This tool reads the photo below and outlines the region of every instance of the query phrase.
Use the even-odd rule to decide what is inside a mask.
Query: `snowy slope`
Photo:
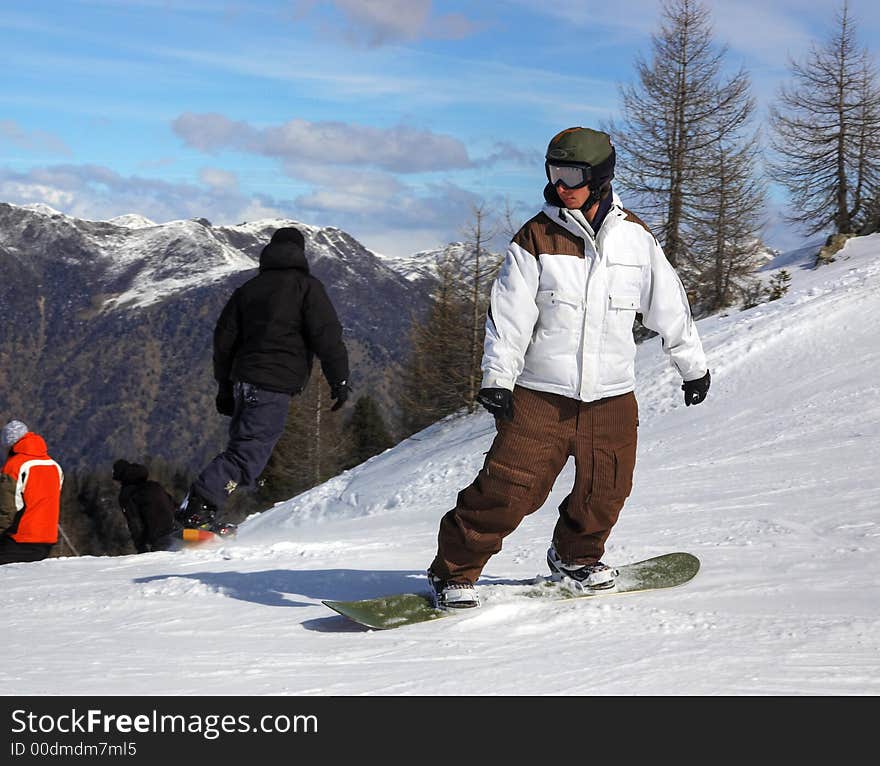
[[[782,264],[794,277],[789,293],[779,301],[699,322],[714,380],[706,403],[688,409],[656,339],[641,346],[637,366],[641,427],[635,489],[610,540],[605,561],[622,563],[673,550],[689,550],[702,558],[702,570],[694,581],[681,589],[601,599],[547,603],[502,599],[448,620],[385,632],[365,632],[320,605],[321,598],[347,599],[424,587],[421,574],[433,555],[438,520],[477,471],[492,439],[493,423],[485,413],[448,419],[331,481],[244,523],[236,541],[219,547],[116,558],[57,559],[0,568],[0,595],[6,649],[0,684],[6,694],[406,695],[410,694],[873,695],[880,693],[880,481],[876,466],[880,442],[880,337],[871,319],[880,311],[880,235],[851,240],[832,265],[811,271],[801,259],[784,256],[765,273]],[[485,581],[542,573],[556,506],[569,490],[574,476],[568,465],[543,509],[526,519],[484,571]]]

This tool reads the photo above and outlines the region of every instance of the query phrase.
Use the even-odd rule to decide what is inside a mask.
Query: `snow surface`
[[[21,206],[23,208],[44,216],[53,217],[59,216],[64,218],[68,218],[67,215],[44,203],[31,203]]]
[[[0,567],[0,610],[4,616],[4,652],[0,688],[9,695],[873,695],[880,693],[880,480],[880,337],[872,320],[880,311],[880,234],[851,240],[832,265],[810,270],[807,257],[779,257],[794,278],[789,293],[780,300],[699,322],[714,379],[708,399],[700,407],[683,407],[679,385],[655,339],[640,347],[637,368],[641,421],[635,488],[609,541],[605,561],[621,564],[673,550],[688,550],[701,558],[702,571],[684,588],[564,602],[503,599],[445,620],[388,631],[365,631],[321,605],[320,599],[354,599],[425,587],[423,572],[433,556],[439,519],[478,470],[494,433],[487,413],[448,418],[352,470],[243,523],[237,540],[212,547],[114,558],[68,558]],[[559,504],[574,480],[571,463],[563,470],[545,507],[525,520],[486,567],[483,582],[545,573],[544,556]]]
[[[154,227],[160,225],[155,222],[139,214],[126,214],[106,220],[107,222],[123,228],[138,229]]]

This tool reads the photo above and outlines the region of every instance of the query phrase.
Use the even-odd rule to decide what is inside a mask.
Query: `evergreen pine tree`
[[[473,412],[482,375],[481,366],[486,318],[491,286],[500,266],[501,257],[489,251],[486,245],[496,230],[487,225],[487,217],[482,206],[473,208],[473,217],[465,231],[465,241],[448,247],[437,263],[437,285],[432,296],[432,305],[423,321],[413,321],[411,333],[411,352],[403,371],[403,385],[401,395],[404,429],[409,433],[419,430],[464,407]]]
[[[771,278],[767,291],[768,300],[772,301],[777,300],[787,293],[792,278],[790,273],[786,269],[782,269]]]
[[[354,467],[389,448],[395,443],[387,428],[376,401],[369,394],[359,397],[354,407],[353,413],[345,428],[350,455],[345,465],[346,468]]]
[[[409,433],[420,430],[467,405],[467,394],[469,382],[470,343],[467,307],[460,295],[461,278],[458,257],[450,247],[438,263],[438,280],[431,307],[422,321],[414,321],[411,330],[411,352],[403,371],[403,384],[401,394],[404,428]]]

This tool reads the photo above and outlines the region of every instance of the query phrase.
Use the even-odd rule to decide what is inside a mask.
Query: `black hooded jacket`
[[[242,381],[273,391],[294,394],[299,393],[308,381],[314,354],[320,359],[324,375],[331,386],[347,380],[349,376],[348,355],[342,339],[342,326],[322,283],[310,274],[303,248],[296,240],[277,241],[273,238],[260,255],[260,273],[235,290],[220,315],[214,333],[214,377],[220,383]]]
[[[135,548],[140,553],[165,549],[170,542],[168,538],[174,528],[174,514],[176,509],[173,499],[159,483],[148,478],[148,470],[145,466],[120,460],[113,464],[113,478],[121,483],[118,501],[127,522]]]

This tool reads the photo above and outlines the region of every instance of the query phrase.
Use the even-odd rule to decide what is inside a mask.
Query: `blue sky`
[[[508,203],[518,223],[531,215],[542,203],[543,152],[550,137],[569,125],[597,126],[619,115],[619,85],[633,80],[635,55],[648,57],[661,8],[657,0],[619,0],[601,5],[573,0],[481,0],[477,2],[409,0],[3,0],[0,11],[0,202],[43,202],[72,215],[98,220],[135,212],[157,221],[198,217],[225,224],[278,216],[344,229],[378,252],[402,256],[461,238],[476,203],[498,212]],[[832,29],[839,0],[708,1],[718,42],[729,45],[728,65],[750,71],[762,116],[787,72],[787,58],[804,59],[813,40],[824,40]],[[862,45],[880,39],[880,3],[849,0]],[[769,226],[766,237],[771,245],[789,248],[801,240],[789,227]],[[766,214],[776,223],[784,199],[777,190]]]

